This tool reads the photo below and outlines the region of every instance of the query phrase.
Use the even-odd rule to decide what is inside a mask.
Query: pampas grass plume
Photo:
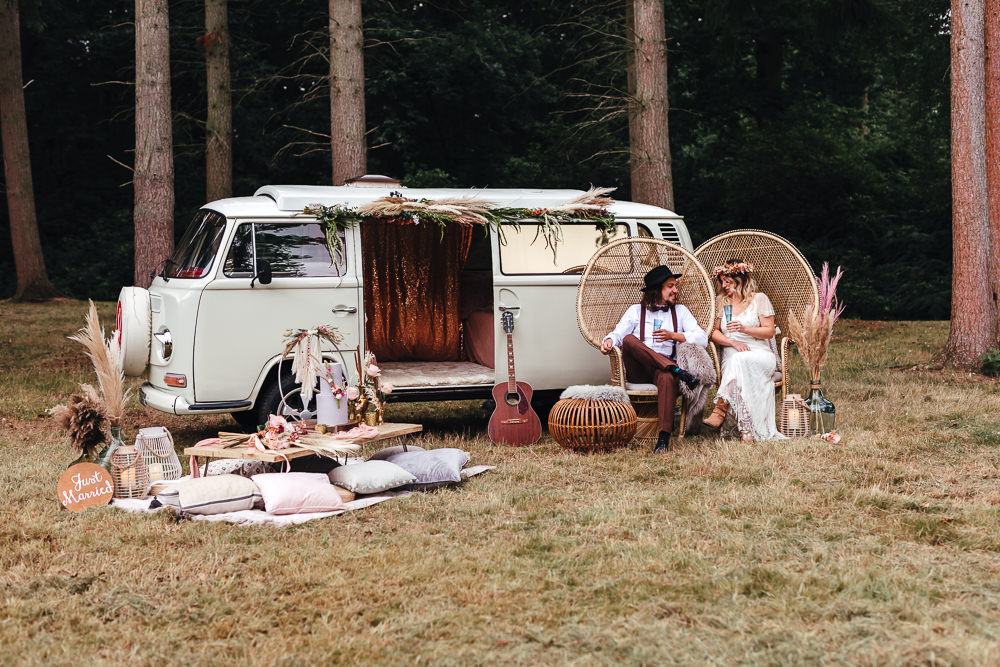
[[[85,325],[75,335],[68,337],[84,346],[87,355],[92,361],[105,404],[107,414],[113,425],[120,425],[124,415],[125,406],[130,393],[124,389],[124,372],[121,365],[119,341],[120,332],[116,331],[110,339],[105,339],[104,330],[100,323],[95,304],[89,299],[89,307]]]

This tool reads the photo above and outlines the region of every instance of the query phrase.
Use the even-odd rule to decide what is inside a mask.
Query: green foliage
[[[996,377],[1000,376],[1000,349],[995,348],[991,348],[979,356],[981,363],[981,372],[985,375],[992,377]]]
[[[824,259],[849,271],[841,290],[850,317],[919,319],[948,318],[950,297],[949,48],[946,9],[939,0],[678,0],[668,4],[670,131],[676,210],[684,216],[696,244],[721,231],[743,227],[765,228],[788,237],[817,268]],[[389,0],[364,3],[368,172],[399,176],[412,187],[554,187],[617,186],[617,198],[629,199],[624,6],[602,0],[524,2],[520,0],[446,0],[418,3]],[[126,0],[56,0],[22,4],[24,80],[38,219],[50,277],[67,294],[110,299],[132,278],[131,174],[106,156],[131,164],[134,144],[133,3]],[[325,10],[299,0],[243,0],[230,6],[235,195],[249,195],[263,183],[329,183],[329,144],[318,134],[329,130]],[[203,52],[194,40],[205,30],[202,5],[183,1],[171,5],[171,81],[174,112],[176,238],[205,198],[204,150],[205,84]],[[0,206],[0,272],[13,276],[6,207]],[[13,279],[0,288],[0,298],[14,293]]]

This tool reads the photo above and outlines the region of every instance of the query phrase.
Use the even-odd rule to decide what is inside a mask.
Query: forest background
[[[949,31],[947,2],[922,0],[674,0],[666,4],[675,211],[684,216],[695,244],[726,229],[764,228],[790,238],[816,267],[826,260],[849,271],[839,291],[852,317],[879,319],[948,319],[951,287],[951,201],[949,135]],[[420,2],[364,1],[365,91],[368,172],[392,175],[412,187],[617,187],[616,198],[629,199],[625,15],[621,3],[595,0],[463,0]],[[133,228],[131,172],[134,150],[134,5],[132,0],[49,0],[21,5],[25,95],[38,221],[49,277],[64,295],[111,300],[132,281]],[[234,195],[250,195],[263,183],[328,184],[330,175],[329,120],[327,4],[295,0],[229,0],[233,97]],[[190,0],[170,2],[171,62],[177,237],[205,200],[205,114],[204,5]],[[14,268],[6,206],[0,213],[1,298],[14,294]]]

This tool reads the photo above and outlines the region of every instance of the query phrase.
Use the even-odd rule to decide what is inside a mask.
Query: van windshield
[[[225,230],[226,218],[217,212],[204,209],[198,212],[174,250],[166,268],[166,278],[201,278],[208,274],[219,248]]]

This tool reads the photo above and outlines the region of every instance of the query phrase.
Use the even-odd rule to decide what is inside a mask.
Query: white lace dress
[[[776,359],[768,341],[755,338],[741,332],[725,334],[735,341],[746,343],[750,347],[750,351],[738,352],[731,347],[723,347],[721,365],[722,375],[717,396],[726,400],[730,406],[730,413],[735,419],[735,426],[741,436],[761,440],[786,438],[776,429],[773,375],[776,367]],[[739,321],[746,327],[760,327],[760,317],[774,315],[773,306],[765,294],[757,293],[747,308],[733,319]],[[723,333],[725,325],[723,316]]]

